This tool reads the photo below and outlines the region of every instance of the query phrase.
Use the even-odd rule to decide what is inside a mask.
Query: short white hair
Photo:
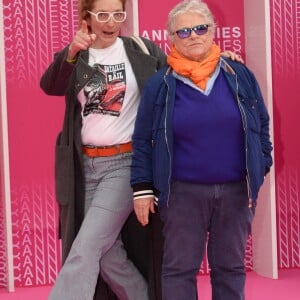
[[[200,15],[205,18],[206,22],[211,25],[212,31],[211,33],[214,35],[216,25],[214,19],[214,17],[211,11],[206,3],[200,0],[183,0],[174,6],[171,10],[168,15],[167,26],[167,31],[170,39],[172,42],[172,36],[174,33],[174,26],[177,16],[186,13],[196,13]]]

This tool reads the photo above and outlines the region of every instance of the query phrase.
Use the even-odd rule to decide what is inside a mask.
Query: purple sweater
[[[246,174],[244,136],[240,112],[237,104],[221,71],[209,95],[205,95],[180,81],[181,80],[177,80],[176,96],[173,119],[174,142],[172,178],[176,180],[208,184],[231,182],[245,179]]]

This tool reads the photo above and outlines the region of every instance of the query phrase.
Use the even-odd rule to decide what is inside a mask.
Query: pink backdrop
[[[272,50],[273,82],[274,131],[275,145],[276,189],[277,205],[278,249],[278,259],[280,268],[300,268],[300,161],[299,157],[300,141],[299,120],[300,106],[299,102],[300,86],[300,17],[300,0],[271,0],[271,7]]]
[[[52,284],[60,267],[59,243],[57,239],[57,210],[54,197],[53,176],[53,158],[55,137],[61,125],[63,109],[63,99],[45,96],[39,88],[39,78],[52,59],[54,52],[70,41],[77,26],[77,0],[68,0],[53,1],[47,0],[17,1],[3,0],[3,7],[5,28],[5,40],[9,137],[11,176],[11,184],[15,279],[15,286],[31,286]],[[279,267],[284,268],[300,267],[299,254],[299,201],[299,160],[296,153],[299,148],[299,132],[296,124],[299,111],[299,87],[299,79],[300,41],[298,28],[300,27],[300,0],[272,0],[272,34],[273,54],[275,147],[278,209],[278,239]],[[227,0],[222,1],[210,0],[209,3],[217,17],[218,29],[216,41],[224,50],[229,49],[244,54],[243,1]],[[168,53],[168,43],[164,31],[167,12],[177,1],[139,1],[140,34],[154,40]],[[7,286],[5,258],[5,249],[0,246],[0,286]],[[4,239],[3,212],[1,200],[0,211],[0,241],[3,246]],[[251,241],[248,242],[247,267],[251,269]],[[207,272],[207,264],[203,264],[203,272]]]

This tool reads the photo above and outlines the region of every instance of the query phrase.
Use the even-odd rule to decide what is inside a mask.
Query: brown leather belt
[[[90,146],[82,146],[82,149],[83,153],[90,157],[105,157],[117,155],[123,153],[132,152],[132,142],[127,142],[129,143],[119,144],[115,145],[98,147]]]

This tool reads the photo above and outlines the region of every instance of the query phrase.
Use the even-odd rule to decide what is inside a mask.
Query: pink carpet
[[[270,279],[258,276],[253,272],[247,272],[246,295],[246,300],[300,300],[300,269],[291,269],[289,270],[279,270],[279,279]],[[0,300],[47,300],[51,287],[46,285],[45,287],[27,288],[16,288],[16,292],[8,293],[4,288],[0,289]],[[209,280],[209,276],[199,276],[198,284],[199,294],[199,300],[207,300],[211,299]]]

